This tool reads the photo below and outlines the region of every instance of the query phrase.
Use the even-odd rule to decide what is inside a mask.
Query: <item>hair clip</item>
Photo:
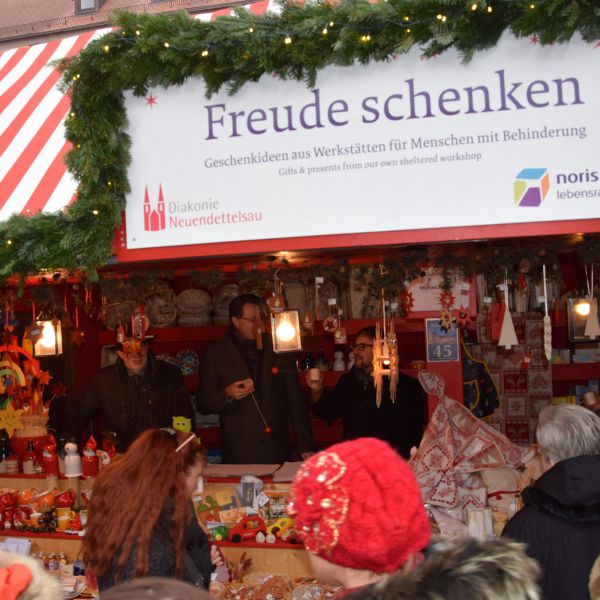
[[[191,441],[196,438],[195,434],[193,432],[189,437],[178,446],[175,451],[177,453]]]

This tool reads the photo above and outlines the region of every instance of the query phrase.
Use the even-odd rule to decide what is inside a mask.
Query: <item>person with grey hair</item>
[[[580,406],[564,404],[546,407],[540,411],[536,434],[540,452],[547,470],[533,485],[524,489],[522,495],[524,506],[506,525],[503,534],[526,544],[528,554],[537,560],[542,567],[541,586],[544,600],[589,600],[588,581],[593,564],[600,552],[600,417]]]
[[[440,538],[428,547],[426,560],[412,572],[402,570],[386,579],[348,594],[343,600],[538,600],[540,596],[536,580],[540,570],[536,561],[526,555],[522,544],[506,539],[491,539],[483,541],[467,537]]]

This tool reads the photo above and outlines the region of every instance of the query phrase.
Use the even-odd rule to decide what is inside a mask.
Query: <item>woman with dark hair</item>
[[[181,579],[199,587],[208,588],[213,563],[218,563],[216,548],[211,555],[207,538],[196,520],[191,502],[191,495],[196,486],[204,464],[203,452],[195,435],[167,429],[148,429],[137,438],[126,453],[100,472],[96,480],[90,505],[86,535],[83,539],[83,557],[87,568],[97,576],[100,592],[120,582],[144,576],[167,577]]]

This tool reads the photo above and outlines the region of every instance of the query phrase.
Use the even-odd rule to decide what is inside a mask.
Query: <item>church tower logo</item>
[[[165,229],[165,206],[162,187],[159,183],[159,188],[158,202],[156,208],[152,208],[149,197],[147,184],[145,188],[144,207],[144,231],[159,231]]]

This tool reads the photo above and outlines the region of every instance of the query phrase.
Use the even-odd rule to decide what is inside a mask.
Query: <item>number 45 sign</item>
[[[459,330],[454,322],[451,327],[448,331],[441,328],[438,318],[426,319],[427,362],[455,362],[459,361]]]

